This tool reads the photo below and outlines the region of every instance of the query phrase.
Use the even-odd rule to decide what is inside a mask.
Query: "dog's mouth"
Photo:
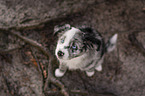
[[[58,57],[59,60],[71,60],[71,58],[68,58]]]

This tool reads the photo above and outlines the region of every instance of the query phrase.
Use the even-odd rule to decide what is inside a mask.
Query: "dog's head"
[[[85,26],[85,28],[81,27],[83,28],[78,28],[72,27],[68,24],[67,24],[63,26],[56,26],[54,29],[54,33],[58,35],[59,37],[57,44],[57,46],[55,51],[55,55],[56,55],[58,59],[69,60],[73,58],[79,57],[80,56],[84,54],[89,50],[95,50],[99,51],[100,50],[101,40],[102,39],[100,35],[93,32],[95,31],[90,28],[86,28]]]

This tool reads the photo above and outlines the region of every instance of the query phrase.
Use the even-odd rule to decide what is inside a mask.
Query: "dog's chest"
[[[79,69],[82,67],[83,67],[83,66],[86,62],[86,58],[85,60],[86,56],[84,55],[82,55],[82,56],[74,58],[75,59],[68,60],[64,60],[63,63],[65,63],[68,68],[72,70]]]

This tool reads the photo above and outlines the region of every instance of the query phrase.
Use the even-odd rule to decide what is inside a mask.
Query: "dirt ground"
[[[72,1],[68,0],[69,1],[64,0],[61,2],[57,0],[50,0],[46,3],[47,0],[36,0],[35,2],[32,0],[24,0],[26,1],[16,0],[12,1],[6,0],[7,1],[2,0],[0,3],[0,29],[7,27],[11,27],[20,28],[20,34],[26,37],[36,41],[51,50],[51,53],[54,54],[57,38],[56,36],[53,36],[53,29],[55,25],[65,24],[67,23],[73,26],[87,25],[92,27],[100,32],[104,38],[106,42],[112,34],[118,33],[117,48],[113,52],[106,54],[105,59],[103,65],[103,72],[96,72],[94,76],[90,78],[86,76],[85,72],[78,70],[73,71],[69,71],[61,78],[56,78],[63,83],[68,90],[79,90],[86,91],[88,96],[145,96],[145,8],[145,1],[143,0],[83,0],[79,2],[76,0]],[[37,65],[35,64],[34,60],[36,56],[39,62],[43,65],[45,71],[48,66],[48,59],[44,56],[36,49],[28,44],[6,32],[0,30],[0,92],[0,96],[43,96],[47,95],[43,93],[43,83],[42,76]],[[2,49],[6,49],[15,47],[18,46],[22,46],[22,47],[9,53],[5,53],[1,52]],[[58,63],[55,57],[55,61],[52,65],[52,72],[58,67]],[[52,85],[46,91],[53,90],[57,91],[56,86]],[[85,95],[71,94],[69,95],[74,96],[83,96]],[[37,25],[35,28],[28,28],[33,25]],[[58,94],[54,94],[51,96],[59,96]],[[32,57],[32,51],[35,54]],[[22,5],[28,5],[26,6],[20,6]]]

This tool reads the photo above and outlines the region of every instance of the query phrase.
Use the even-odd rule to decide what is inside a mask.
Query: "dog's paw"
[[[63,76],[65,72],[62,72],[58,69],[56,69],[55,72],[55,76],[58,77],[62,77]]]
[[[90,72],[86,71],[87,76],[90,77],[94,75],[95,71]]]
[[[102,65],[100,65],[95,68],[95,69],[100,72],[101,70],[102,72]]]

